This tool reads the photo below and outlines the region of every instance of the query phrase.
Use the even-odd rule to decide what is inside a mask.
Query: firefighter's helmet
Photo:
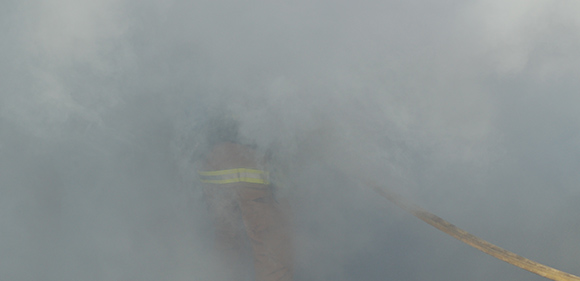
[[[231,113],[222,111],[214,113],[209,119],[207,126],[207,136],[209,144],[212,145],[223,142],[238,142],[239,136],[239,122],[235,119]]]

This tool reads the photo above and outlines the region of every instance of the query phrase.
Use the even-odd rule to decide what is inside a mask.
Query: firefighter
[[[209,151],[206,156],[199,175],[203,185],[206,200],[215,225],[215,246],[225,271],[232,280],[240,280],[244,278],[248,261],[253,261],[256,281],[288,281],[293,279],[292,256],[293,251],[289,213],[288,208],[278,202],[274,195],[274,185],[270,183],[265,156],[250,145],[242,143],[239,137],[237,122],[223,114],[209,122],[208,135]],[[244,252],[247,243],[251,249]]]

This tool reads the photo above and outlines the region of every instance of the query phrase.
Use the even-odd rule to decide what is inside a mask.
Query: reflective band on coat
[[[242,168],[234,169],[211,171],[198,171],[202,182],[206,183],[219,184],[224,184],[242,182],[261,184],[269,184],[268,173],[261,170]]]

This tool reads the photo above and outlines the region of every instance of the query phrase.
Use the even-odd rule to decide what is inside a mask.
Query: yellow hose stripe
[[[473,235],[463,230],[435,215],[419,207],[405,201],[396,194],[389,190],[372,182],[366,182],[366,184],[374,189],[377,193],[418,218],[451,236],[483,252],[503,261],[533,273],[551,280],[558,281],[580,281],[580,277],[536,262],[499,247]]]

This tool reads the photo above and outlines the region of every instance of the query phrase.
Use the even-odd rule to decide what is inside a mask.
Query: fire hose
[[[580,281],[580,277],[556,269],[528,259],[490,243],[467,232],[461,229],[439,217],[421,208],[406,201],[396,194],[374,183],[366,182],[367,185],[371,187],[380,195],[411,214],[429,224],[449,235],[483,252],[503,261],[533,273],[554,281]]]

